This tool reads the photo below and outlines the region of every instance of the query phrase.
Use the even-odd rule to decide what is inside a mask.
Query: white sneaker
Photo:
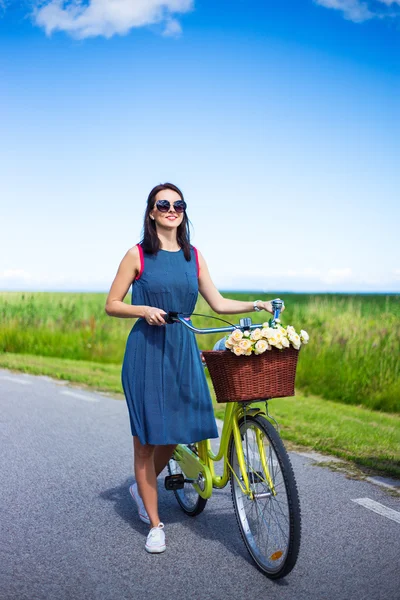
[[[164,524],[160,522],[156,527],[151,528],[146,541],[145,548],[147,552],[152,553],[160,553],[165,551],[166,547],[165,541]]]
[[[139,513],[139,517],[145,524],[150,524],[150,520],[138,490],[138,485],[135,481],[129,488],[130,493],[133,499],[136,503],[138,508]]]

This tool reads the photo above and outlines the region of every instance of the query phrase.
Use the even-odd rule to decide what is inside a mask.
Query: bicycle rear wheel
[[[270,422],[264,417],[258,415],[242,418],[239,425],[243,451],[252,497],[242,491],[240,484],[244,487],[243,477],[240,470],[235,442],[232,435],[230,445],[231,483],[232,497],[236,516],[241,534],[248,550],[259,569],[270,578],[275,579],[285,576],[293,569],[299,553],[301,532],[301,514],[298,493],[293,471],[287,452],[278,434]]]
[[[188,515],[193,517],[201,513],[204,509],[207,503],[207,499],[202,498],[198,493],[190,481],[185,480],[184,487],[173,491],[177,500],[183,511]],[[177,474],[183,474],[186,480],[185,475],[180,467],[179,463],[172,457],[169,461],[167,466],[170,475]],[[195,444],[190,444],[189,447],[193,452],[198,453]]]

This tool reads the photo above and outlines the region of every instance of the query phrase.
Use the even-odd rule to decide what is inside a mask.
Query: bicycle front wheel
[[[183,472],[178,462],[172,457],[169,461],[167,466],[170,475],[177,474],[182,474],[185,478],[184,488],[175,490],[174,493],[177,500],[183,511],[188,515],[193,517],[201,513],[206,506],[207,500],[201,497],[191,482],[186,480],[186,476]],[[194,443],[189,445],[191,450],[197,453],[197,449]]]
[[[301,531],[301,517],[298,493],[293,471],[288,454],[278,434],[270,422],[264,417],[259,415],[242,418],[239,425],[246,470],[249,482],[250,494],[246,493],[244,480],[239,465],[236,445],[232,436],[230,444],[231,484],[232,497],[236,516],[243,539],[248,550],[259,569],[272,579],[280,578],[288,574],[294,567],[299,552]]]

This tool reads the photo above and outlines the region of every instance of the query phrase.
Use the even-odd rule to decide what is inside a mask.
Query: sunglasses
[[[156,207],[160,212],[165,213],[169,211],[171,207],[171,205],[170,201],[166,200],[157,200],[155,204]],[[177,201],[173,203],[174,210],[178,213],[183,213],[186,209],[187,206],[185,201],[181,200]]]

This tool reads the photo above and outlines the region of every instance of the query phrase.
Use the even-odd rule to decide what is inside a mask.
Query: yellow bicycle
[[[269,578],[276,579],[287,575],[294,567],[299,553],[301,532],[301,514],[298,492],[293,470],[288,454],[268,412],[268,397],[263,403],[251,401],[230,402],[226,405],[219,448],[216,454],[212,451],[210,439],[187,445],[178,445],[168,465],[169,476],[165,481],[165,487],[174,491],[178,503],[187,515],[196,516],[202,512],[214,489],[224,488],[230,480],[235,514],[244,543],[258,568]],[[221,328],[199,329],[190,324],[178,313],[169,312],[167,322],[179,322],[196,333],[232,332],[235,328],[253,329],[261,326],[251,324],[251,319],[241,319],[239,325]],[[222,476],[215,473],[215,462],[223,461]],[[280,310],[276,310],[273,318],[278,318]]]

